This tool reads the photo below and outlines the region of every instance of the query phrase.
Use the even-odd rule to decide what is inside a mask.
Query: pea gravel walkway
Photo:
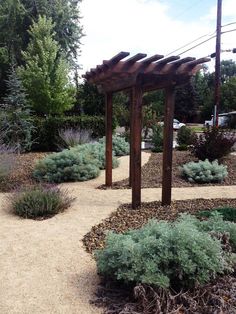
[[[96,288],[98,281],[95,264],[90,255],[84,251],[81,240],[91,227],[105,218],[122,203],[130,202],[131,190],[95,190],[96,186],[104,183],[104,172],[97,179],[81,183],[63,184],[62,187],[66,189],[77,198],[73,205],[66,212],[44,221],[23,220],[9,214],[6,210],[7,204],[6,195],[0,193],[0,314],[98,314],[102,311],[88,303]],[[236,186],[218,186],[216,187],[182,188],[173,189],[173,199],[179,199],[198,198],[200,197],[209,198],[222,197],[235,198]],[[129,157],[122,157],[120,167],[114,171],[114,180],[120,180],[128,176]],[[161,193],[160,189],[146,189],[142,191],[142,201],[151,201],[160,199]],[[143,163],[147,162],[150,154],[142,153]]]

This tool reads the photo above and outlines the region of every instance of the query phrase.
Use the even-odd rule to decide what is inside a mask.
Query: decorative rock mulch
[[[132,210],[130,204],[126,204],[122,205],[106,219],[99,224],[92,227],[91,231],[84,236],[83,241],[85,247],[88,252],[92,253],[96,249],[104,248],[104,242],[107,231],[111,230],[118,233],[122,233],[130,229],[136,229],[147,223],[149,219],[168,220],[173,220],[181,213],[187,213],[194,214],[201,210],[210,210],[214,208],[225,207],[236,207],[236,199],[195,199],[191,200],[172,201],[171,206],[161,206],[161,202],[142,203],[141,207],[136,210]]]
[[[141,180],[142,188],[150,188],[161,187],[162,183],[162,153],[152,153],[150,158],[148,162],[142,168],[142,178]],[[203,184],[189,183],[185,179],[181,177],[179,168],[184,164],[193,161],[198,161],[189,152],[183,151],[173,151],[173,157],[172,180],[172,187],[183,187],[198,186]],[[227,165],[228,175],[226,179],[222,183],[206,184],[207,185],[236,185],[236,155],[231,154],[226,157],[222,160],[222,164]],[[125,179],[117,182],[114,182],[112,188],[115,189],[129,188],[129,179]],[[105,189],[107,188],[103,185],[98,188]]]

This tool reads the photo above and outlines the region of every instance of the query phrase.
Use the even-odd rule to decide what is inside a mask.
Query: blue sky
[[[216,28],[216,8],[217,0],[83,0],[81,6],[82,22],[86,36],[82,40],[82,51],[79,61],[82,67],[81,74],[100,63],[105,59],[109,59],[120,51],[127,51],[133,54],[140,52],[145,53],[149,56],[157,53],[165,55],[190,42],[203,35],[207,35],[203,38],[193,44],[197,44],[209,38]],[[189,56],[198,58],[207,56],[215,51],[215,39],[214,39],[181,55],[183,57]],[[223,0],[223,12],[222,25],[232,22],[236,22],[236,0]],[[236,48],[236,31],[222,36],[222,49],[227,49]],[[222,53],[222,59],[232,59],[236,60],[236,54],[228,53]],[[236,28],[236,24],[222,28],[225,32],[230,29]],[[179,50],[173,54],[181,54],[185,49],[193,47],[192,44],[184,49]],[[210,69],[213,69],[214,60],[210,65]]]

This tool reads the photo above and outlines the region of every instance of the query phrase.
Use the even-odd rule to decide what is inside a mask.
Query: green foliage
[[[97,177],[100,172],[97,159],[96,159],[87,152],[82,152],[80,153],[73,149],[68,150],[63,150],[62,152],[56,153],[51,154],[36,163],[34,170],[33,175],[37,180],[41,181],[45,181],[51,183],[58,183],[72,181],[86,181]]]
[[[23,191],[14,193],[10,198],[13,213],[21,217],[26,218],[34,219],[39,218],[47,218],[64,211],[64,210],[70,206],[72,199],[68,197],[66,192],[63,192],[59,189],[55,187],[51,187],[37,186]]]
[[[112,149],[114,153],[115,156],[121,156],[128,155],[130,151],[130,147],[128,142],[124,139],[126,138],[117,135],[113,135],[112,140]],[[103,144],[105,147],[105,142],[106,140],[104,136],[103,138],[99,140],[99,143]]]
[[[79,88],[78,100],[80,108],[85,115],[96,115],[100,116],[105,114],[105,99],[103,94],[99,93],[97,88],[95,85],[89,84],[86,80],[85,83],[80,85]]]
[[[77,56],[80,51],[80,40],[83,35],[82,28],[80,22],[81,19],[79,7],[81,0],[36,0],[32,1],[28,0],[1,0],[0,3],[0,82],[0,99],[6,95],[6,87],[4,82],[7,78],[7,74],[13,62],[18,66],[24,65],[24,61],[22,55],[22,51],[25,51],[29,43],[30,39],[28,31],[32,25],[33,22],[37,21],[40,15],[52,19],[54,25],[55,39],[59,45],[59,56],[64,55],[70,66],[70,69],[76,69]]]
[[[57,150],[60,143],[59,137],[59,133],[61,129],[75,129],[92,130],[92,137],[100,137],[104,136],[105,132],[105,122],[103,116],[58,116],[54,117],[52,116],[48,116],[44,118],[34,117],[34,121],[35,131],[33,134],[34,140],[33,150],[42,151],[53,151]]]
[[[181,169],[182,174],[189,182],[194,183],[194,182],[199,183],[221,182],[225,179],[228,174],[227,170],[227,166],[221,165],[219,165],[217,160],[210,162],[206,159],[205,161],[194,162],[190,162],[183,165]]]
[[[155,152],[162,152],[163,150],[163,128],[162,126],[157,124],[158,125],[154,125],[152,129],[153,131],[153,132],[152,136],[151,141],[153,145],[152,151]]]
[[[221,207],[219,208],[214,208],[211,210],[204,210],[197,213],[197,217],[202,218],[206,217],[207,218],[211,217],[213,213],[214,214],[217,213],[221,215],[224,221],[225,220],[233,222],[236,222],[236,208],[228,207]]]
[[[124,234],[115,234],[111,232],[107,235],[105,248],[95,253],[99,273],[108,277],[118,280],[135,283],[141,283],[158,286],[165,288],[170,287],[175,288],[178,283],[181,287],[186,286],[190,286],[207,282],[213,278],[227,270],[232,270],[232,261],[234,256],[223,251],[220,241],[215,237],[211,236],[210,231],[221,230],[221,232],[225,232],[222,222],[218,222],[222,227],[217,226],[217,221],[203,222],[203,227],[196,218],[186,215],[182,215],[177,221],[172,223],[163,221],[151,221],[141,229],[128,231]],[[232,231],[230,235],[236,232],[236,226],[232,225]]]
[[[51,19],[47,19],[44,15],[43,17],[39,16],[38,22],[34,22],[29,31],[31,40],[25,52],[22,52],[23,59],[26,64],[19,69],[19,72],[26,90],[29,103],[34,111],[38,114],[59,114],[72,107],[72,99],[68,91],[68,66],[66,62],[59,53],[60,51],[60,47],[55,39],[54,25]]]
[[[99,175],[101,169],[105,169],[105,149],[104,145],[98,143],[94,144],[89,144],[79,145],[75,147],[68,150],[66,149],[61,152],[48,155],[47,157],[43,159],[38,161],[36,165],[33,173],[34,177],[40,181],[44,181],[52,183],[58,183],[72,181],[86,181],[95,178]],[[113,168],[117,167],[119,163],[117,159],[113,157]]]
[[[229,236],[229,241],[232,247],[234,254],[236,251],[236,224],[232,222],[228,221],[224,221],[222,217],[219,212],[214,212],[209,218],[208,220],[203,221],[199,224],[199,228],[203,231],[210,233],[214,236],[221,235],[225,234],[225,235]]]
[[[196,89],[196,85],[193,77],[190,82],[190,83],[183,87],[177,88],[176,94],[175,107],[175,117],[181,121],[186,121],[190,122],[193,121],[197,113],[198,99],[198,93]]]
[[[8,81],[6,82],[8,90],[8,96],[4,100],[5,104],[1,106],[0,113],[0,125],[1,139],[5,145],[15,148],[17,152],[22,152],[30,150],[33,142],[32,139],[32,133],[34,129],[30,110],[27,105],[25,91],[20,80],[18,79],[14,66],[9,74]]]
[[[211,161],[218,159],[220,159],[230,153],[231,149],[233,146],[236,140],[235,134],[233,133],[226,132],[220,129],[220,128],[212,127],[214,128],[204,130],[204,133],[199,136],[195,141],[192,149],[192,153],[199,159],[202,160],[208,159]]]
[[[177,136],[177,142],[179,145],[179,149],[180,151],[182,147],[183,148],[187,147],[185,148],[187,149],[188,146],[191,145],[195,142],[196,138],[197,135],[192,131],[192,129],[186,126],[182,126],[178,131]],[[185,149],[182,149],[182,150],[186,150]]]
[[[105,157],[105,144],[101,143],[91,143],[87,144],[79,145],[75,147],[74,146],[74,150],[80,153],[84,153],[87,154],[95,159],[96,159],[97,165],[99,168],[100,169],[105,169],[106,162]],[[112,167],[115,168],[116,168],[119,166],[119,162],[115,155],[113,151]]]

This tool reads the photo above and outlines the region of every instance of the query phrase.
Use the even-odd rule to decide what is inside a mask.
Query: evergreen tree
[[[72,98],[68,92],[68,65],[64,58],[59,54],[60,47],[54,38],[55,32],[53,31],[54,25],[51,18],[49,19],[40,16],[38,22],[34,22],[29,31],[31,40],[25,52],[22,52],[23,58],[25,62],[25,66],[20,68],[19,71],[21,77],[28,96],[29,103],[34,111],[38,114],[42,115],[53,114],[60,114],[72,107]]]
[[[8,96],[4,99],[5,103],[1,106],[0,117],[0,125],[1,141],[8,146],[12,147],[17,150],[18,153],[30,150],[32,143],[32,132],[34,128],[32,123],[31,112],[27,105],[25,91],[20,80],[17,76],[17,74],[14,66],[13,65],[10,73],[6,82],[8,94]]]

